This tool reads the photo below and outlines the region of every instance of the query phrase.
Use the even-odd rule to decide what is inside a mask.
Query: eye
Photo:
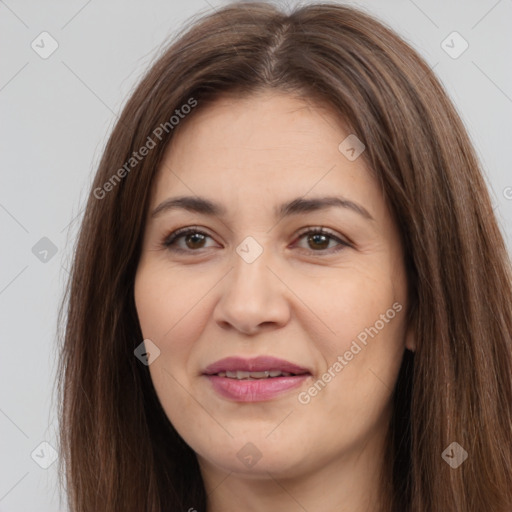
[[[196,252],[200,249],[209,248],[204,245],[207,238],[213,238],[206,233],[202,231],[197,227],[192,226],[190,227],[182,228],[175,231],[168,235],[162,242],[163,247],[171,251],[180,252]],[[326,252],[331,253],[337,252],[347,247],[351,247],[351,244],[341,239],[324,228],[320,227],[315,229],[307,228],[308,230],[299,234],[299,240],[305,238],[307,243],[315,249],[306,249],[307,252],[314,253]],[[179,246],[177,242],[183,240],[187,247]],[[328,248],[329,244],[333,242],[337,242],[337,246]]]
[[[351,244],[341,239],[324,228],[322,227],[311,229],[309,227],[307,231],[303,231],[299,236],[299,240],[307,236],[306,241],[310,247],[315,247],[320,250],[315,250],[305,249],[311,253],[317,253],[323,251],[327,251],[329,243],[334,242],[338,242],[337,246],[331,248],[328,252],[328,254],[337,252],[347,247],[351,247]]]
[[[203,244],[206,238],[211,238],[210,236],[199,229],[199,228],[193,226],[191,227],[182,228],[173,232],[163,240],[163,246],[171,251],[182,252],[189,252],[198,249],[204,248]],[[181,239],[184,239],[187,246],[187,248],[179,247],[176,242]]]

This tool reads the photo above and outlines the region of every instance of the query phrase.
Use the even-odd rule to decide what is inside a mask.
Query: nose
[[[248,335],[253,335],[265,330],[270,330],[282,327],[287,323],[290,317],[290,292],[282,278],[277,271],[270,267],[276,267],[271,262],[265,250],[258,258],[251,262],[247,261],[236,252],[233,256],[234,266],[222,281],[221,297],[217,303],[214,312],[214,320],[224,329],[233,329]]]

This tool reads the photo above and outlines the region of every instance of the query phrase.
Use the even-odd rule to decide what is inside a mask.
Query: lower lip
[[[310,375],[306,374],[296,376],[278,377],[263,379],[245,380],[241,380],[213,375],[206,376],[217,393],[225,398],[235,401],[242,402],[251,402],[268,401],[289,390],[299,387]]]

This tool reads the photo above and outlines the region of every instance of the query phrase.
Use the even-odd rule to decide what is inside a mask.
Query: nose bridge
[[[255,237],[248,236],[234,249],[232,270],[226,278],[220,299],[216,307],[216,320],[224,323],[228,323],[239,330],[247,332],[253,331],[259,325],[265,323],[281,323],[286,320],[287,312],[286,301],[280,296],[282,284],[270,269],[272,267],[270,250],[263,247],[263,242],[258,242]]]
[[[264,242],[263,237],[259,237],[260,241],[252,236],[248,236],[235,248],[234,261],[234,267],[231,279],[230,287],[235,287],[239,292],[253,294],[257,293],[259,294],[270,286],[268,275],[271,274],[268,268],[270,252],[268,248],[263,247]]]

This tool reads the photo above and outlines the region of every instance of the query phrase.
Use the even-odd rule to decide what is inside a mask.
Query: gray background
[[[38,446],[45,441],[58,450],[56,410],[53,396],[56,361],[55,338],[57,309],[68,273],[73,246],[89,187],[108,135],[128,95],[161,46],[189,16],[216,8],[228,3],[210,0],[165,1],[77,0],[64,2],[0,0],[0,40],[2,47],[0,86],[1,145],[0,232],[2,243],[0,273],[1,356],[0,361],[0,512],[66,511],[57,489],[57,462],[44,469],[38,465],[51,462],[51,448]],[[435,1],[419,0],[374,1],[353,2],[387,22],[421,53],[440,78],[461,114],[482,162],[500,224],[510,250],[512,218],[511,133],[512,93],[511,38],[512,0]],[[451,32],[458,31],[470,47],[455,60],[440,46]],[[32,43],[42,45],[38,36],[45,30],[59,43],[56,51],[45,60],[31,48]],[[447,39],[454,52],[461,48],[460,41]],[[43,48],[50,48],[47,38]]]

